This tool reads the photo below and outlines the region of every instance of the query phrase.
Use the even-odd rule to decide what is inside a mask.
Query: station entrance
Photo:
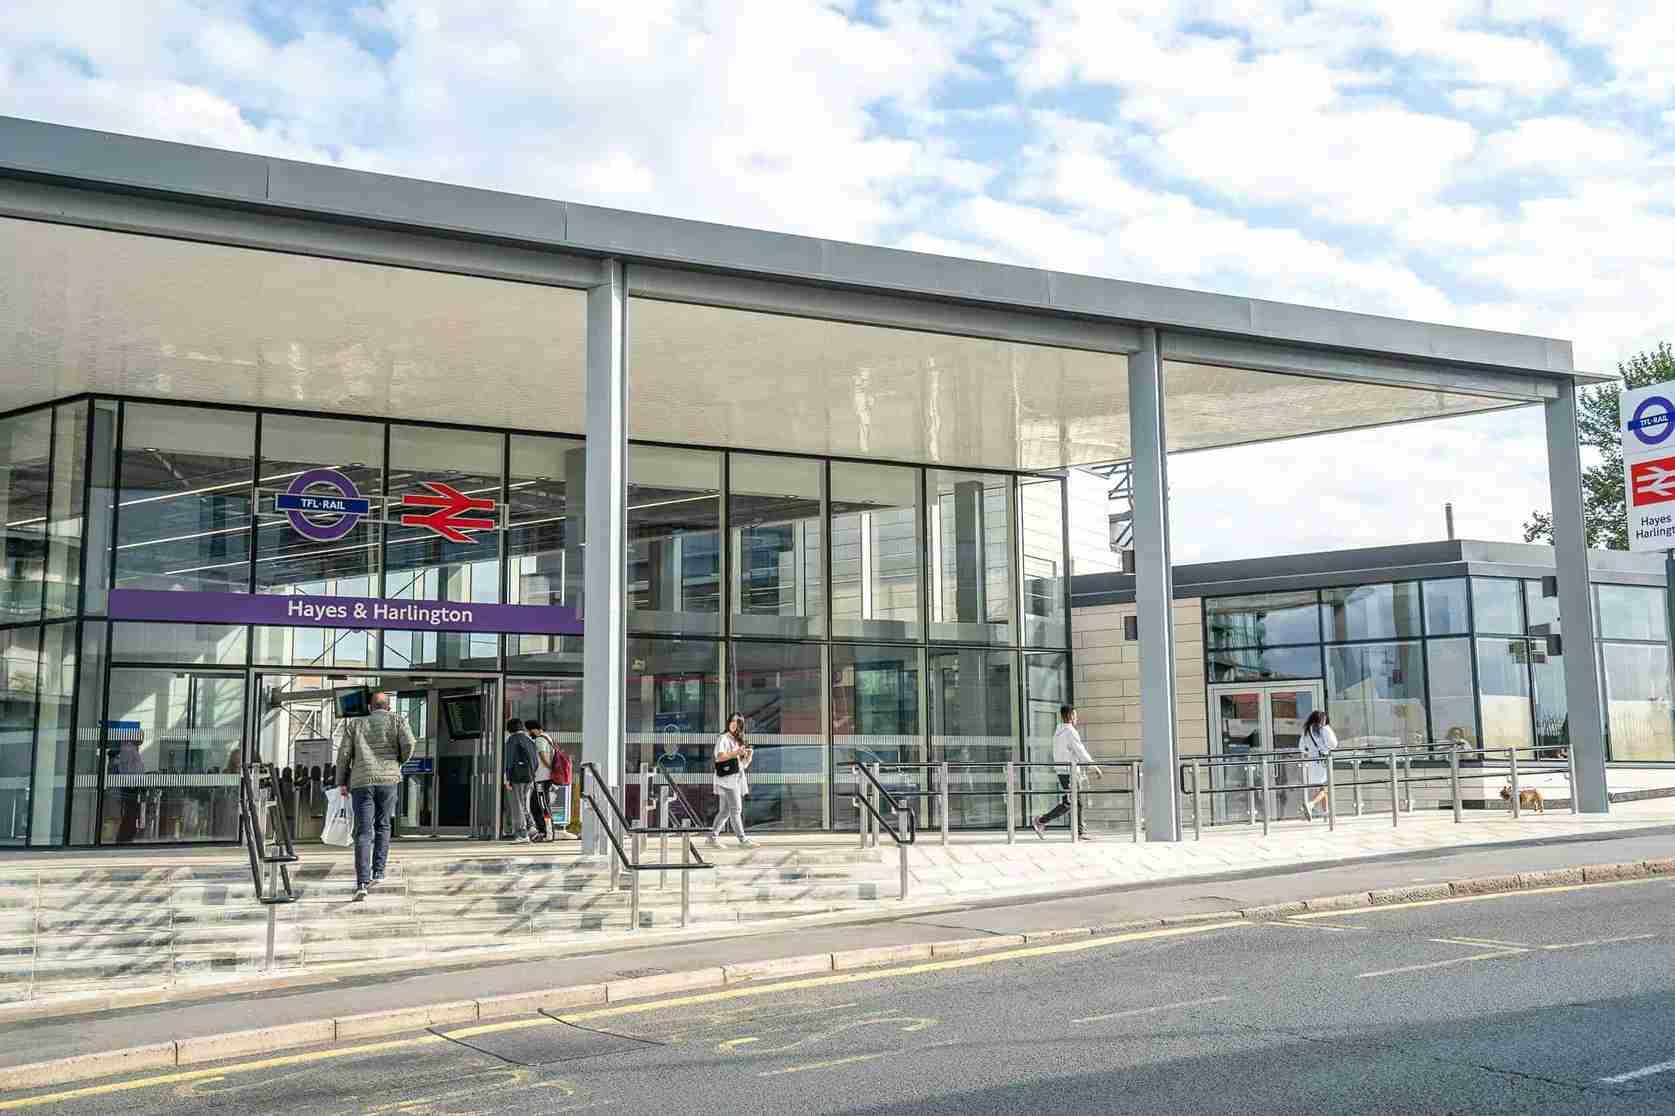
[[[315,675],[269,672],[255,675],[254,758],[277,765],[283,785],[290,787],[298,842],[317,841],[323,825],[327,795],[335,784],[333,766],[345,725],[369,691],[392,694],[392,711],[405,718],[415,737],[415,753],[403,767],[394,832],[401,839],[468,838],[492,839],[500,835],[505,807],[500,778],[499,683],[493,676],[438,674]]]

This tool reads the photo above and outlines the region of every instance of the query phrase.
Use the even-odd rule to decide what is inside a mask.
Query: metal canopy
[[[455,245],[449,263],[393,258],[422,245],[365,242],[348,235],[350,257],[417,266],[461,266],[507,277],[508,267],[541,271],[532,252],[509,265],[493,252],[459,250],[459,241],[560,250],[665,266],[973,305],[995,306],[1099,323],[1161,326],[1169,331],[1240,338],[1319,351],[1352,352],[1420,362],[1447,375],[1470,368],[1489,374],[1433,388],[1527,398],[1528,376],[1596,378],[1575,372],[1569,341],[1463,328],[938,256],[635,213],[0,117],[0,178],[45,180],[75,187],[190,201],[197,212],[150,213],[144,231],[232,243],[310,241],[287,249],[333,254],[330,231],[303,223],[239,229],[223,215],[227,208],[330,220],[367,229],[416,231]],[[0,212],[40,219],[99,222],[97,217],[52,208],[27,214],[28,200],[0,197]],[[818,316],[829,309],[829,298],[810,290],[805,313]],[[1497,387],[1493,382],[1502,372],[1524,373],[1519,384]],[[686,297],[704,298],[701,276],[685,283]],[[935,328],[921,307],[910,327]],[[969,328],[969,313],[946,327],[950,333]],[[1126,343],[1107,334],[1088,348]],[[588,285],[574,271],[553,281]],[[787,287],[779,301],[794,303],[797,296]]]

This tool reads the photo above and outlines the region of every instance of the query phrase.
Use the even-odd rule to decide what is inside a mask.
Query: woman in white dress
[[[1338,747],[1338,741],[1330,725],[1329,716],[1323,711],[1317,710],[1309,714],[1298,745],[1305,758],[1304,777],[1305,785],[1316,788],[1315,793],[1302,805],[1302,813],[1305,820],[1313,821],[1314,810],[1325,808],[1328,794],[1328,767],[1331,753]]]
[[[741,847],[754,847],[754,843],[746,837],[742,819],[743,798],[749,793],[745,772],[754,753],[745,738],[745,721],[742,715],[735,712],[728,719],[726,731],[716,738],[713,753],[715,767],[713,781],[718,800],[718,810],[708,841],[711,846],[717,845],[722,828],[730,821]]]

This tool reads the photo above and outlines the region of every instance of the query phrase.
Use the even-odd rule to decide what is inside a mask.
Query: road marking
[[[780,992],[887,980],[896,977],[970,968],[1014,959],[1069,954],[1130,942],[1172,938],[1254,925],[1242,919],[1118,934],[895,967],[797,979],[768,984],[602,1008],[559,1018],[542,1016],[470,1027],[441,1034],[430,1034],[347,1047],[338,1047],[199,1070],[180,1071],[9,1100],[0,1100],[0,1113],[220,1076],[369,1055],[447,1043],[454,1038],[464,1038],[541,1026],[562,1026],[570,1022],[771,995]]]
[[[1320,922],[1296,922],[1289,919],[1280,919],[1262,922],[1263,926],[1280,926],[1301,929],[1316,929],[1336,932],[1365,930],[1370,928],[1360,926]]]
[[[354,1055],[366,1055],[448,1043],[447,1039],[434,1033],[411,1038],[374,1043],[348,1048],[336,1048],[261,1059],[251,1062],[200,1070],[181,1071],[128,1081],[81,1087],[57,1093],[0,1101],[0,1111],[11,1111],[66,1101],[215,1078],[233,1074],[321,1062]]]
[[[1530,952],[1529,950],[1496,949],[1495,951],[1437,961],[1357,974],[1357,979],[1366,979],[1441,968],[1483,960],[1507,957]],[[1440,944],[1466,944],[1443,939],[1427,939]]]
[[[1461,944],[1491,946],[1514,950],[1527,950],[1546,947],[1538,947],[1530,943],[1512,942],[1474,937],[1457,936],[1447,939],[1431,939],[1436,942],[1444,940]]]
[[[1598,1084],[1622,1084],[1675,1070],[1675,1060],[1650,1065],[1626,1073],[1598,1079]]]
[[[878,1052],[802,1064],[758,1073],[757,1077],[770,1077],[855,1064],[885,1057],[888,1052]]]
[[[739,1047],[760,1041],[758,1036],[744,1036],[719,1043],[716,1047],[716,1053],[731,1053]]]
[[[1538,948],[1543,950],[1552,951],[1626,942],[1652,939],[1657,935],[1653,933],[1596,939],[1570,943],[1543,945]]]
[[[1214,1004],[1228,1001],[1230,996],[1218,996],[1208,998],[1153,1006],[1110,1013],[1088,1017],[1073,1019],[1072,1023],[1087,1023],[1152,1014],[1164,1011]]]
[[[770,995],[782,992],[873,982],[900,977],[973,968],[1010,960],[1071,954],[1113,945],[1176,938],[1226,929],[1246,928],[1257,924],[1241,919],[1140,931],[1038,946],[1007,949],[960,958],[915,963],[891,968],[812,976],[760,986],[749,986],[580,1011],[559,1017],[563,1022],[574,1023]],[[452,1037],[465,1038],[536,1026],[556,1025],[557,1020],[540,1017],[473,1026],[447,1032]]]

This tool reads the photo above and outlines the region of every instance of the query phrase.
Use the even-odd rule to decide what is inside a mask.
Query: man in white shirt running
[[[1077,713],[1072,705],[1062,705],[1059,711],[1060,721],[1053,739],[1053,762],[1057,764],[1077,763],[1088,766],[1078,781],[1085,780],[1087,772],[1098,778],[1103,774],[1085,747],[1076,727]],[[1073,775],[1067,770],[1056,775],[1065,796],[1048,812],[1032,821],[1032,827],[1040,838],[1046,839],[1045,826],[1071,810],[1070,799]],[[1079,802],[1078,820],[1081,824],[1080,835],[1086,837],[1086,797]]]

